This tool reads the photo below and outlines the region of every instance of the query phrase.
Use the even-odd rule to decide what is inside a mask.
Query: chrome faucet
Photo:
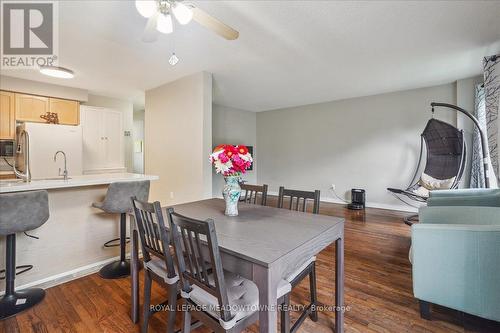
[[[67,162],[66,155],[64,151],[57,151],[54,156],[54,162],[56,162],[58,154],[60,153],[63,155],[64,159],[64,170],[61,175],[61,168],[59,168],[59,176],[63,176],[64,180],[68,180]]]

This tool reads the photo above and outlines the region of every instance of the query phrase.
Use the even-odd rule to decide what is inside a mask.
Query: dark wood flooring
[[[349,211],[339,205],[321,203],[321,214],[346,217],[345,232],[345,301],[350,310],[346,312],[345,327],[346,332],[500,332],[500,324],[439,307],[433,306],[433,321],[420,319],[417,302],[412,295],[411,267],[408,259],[408,252],[410,244],[410,228],[401,222],[404,213],[377,209],[367,209],[365,213]],[[12,333],[45,332],[139,332],[139,326],[132,324],[129,318],[129,297],[130,279],[104,280],[94,274],[89,276],[48,289],[46,298],[42,304],[13,318],[0,322],[0,332]],[[333,305],[333,268],[334,248],[329,246],[318,257],[317,272],[319,299],[320,304]],[[320,312],[319,321],[315,323],[307,319],[299,332],[319,333],[332,331],[334,315],[331,311]],[[150,322],[149,332],[166,332],[166,314],[161,312],[154,315]],[[306,303],[308,292],[308,279],[293,291],[292,302],[296,304]],[[153,302],[160,303],[166,299],[166,292],[155,285],[153,292]],[[251,327],[247,332],[258,332],[258,324]],[[209,332],[204,328],[199,328],[194,332]],[[181,318],[179,314],[176,322],[179,328]]]

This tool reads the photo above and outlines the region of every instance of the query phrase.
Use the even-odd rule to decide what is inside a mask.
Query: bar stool
[[[100,276],[105,279],[113,279],[122,278],[130,275],[130,261],[125,259],[126,240],[126,219],[127,213],[132,212],[131,197],[135,196],[138,200],[147,201],[149,196],[150,180],[145,181],[137,181],[119,182],[111,183],[108,188],[105,198],[103,202],[97,202],[92,204],[93,207],[100,209],[107,213],[116,213],[120,214],[120,238],[109,241],[104,244],[105,247],[110,247],[109,243],[119,240],[120,252],[120,260],[108,264],[101,268],[99,272]]]
[[[42,301],[45,295],[45,290],[38,288],[32,288],[19,291],[15,291],[16,259],[16,233],[29,231],[38,228],[48,220],[49,216],[48,195],[47,191],[32,191],[28,192],[5,193],[0,195],[0,235],[6,235],[6,290],[4,295],[0,300],[0,320],[6,319],[32,307]]]

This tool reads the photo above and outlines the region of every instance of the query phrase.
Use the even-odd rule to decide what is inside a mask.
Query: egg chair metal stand
[[[463,176],[467,159],[467,149],[463,131],[445,122],[432,117],[428,122],[421,136],[420,152],[417,165],[410,183],[405,189],[391,188],[386,189],[407,205],[415,206],[406,200],[408,199],[416,203],[425,204],[429,196],[424,194],[427,190],[423,188],[421,183],[422,173],[439,181],[447,180],[451,180],[446,189],[457,189]],[[433,116],[435,107],[443,107],[455,110],[464,114],[472,120],[479,129],[481,136],[483,156],[488,156],[487,147],[484,133],[475,117],[467,111],[454,105],[445,103],[437,103],[431,103]],[[409,225],[418,221],[418,215],[415,214],[404,218],[404,222]],[[487,177],[488,164],[485,161],[485,181],[486,187],[489,187],[489,181]]]

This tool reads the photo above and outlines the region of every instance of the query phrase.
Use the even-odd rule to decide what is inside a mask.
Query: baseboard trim
[[[390,210],[397,211],[416,213],[418,212],[418,209],[416,208],[404,205],[397,205],[385,204],[373,202],[366,202],[366,207],[371,208]],[[338,199],[326,198],[321,198],[321,201],[330,203],[343,204],[345,205],[346,203]]]
[[[413,213],[417,213],[418,209],[410,206],[402,205],[398,205],[386,204],[374,202],[366,202],[366,207],[370,208],[383,209],[388,210],[399,211]],[[341,199],[331,198],[326,198],[322,197],[321,200],[323,202],[339,204],[345,205],[347,203],[340,200]],[[278,192],[268,192],[268,195],[277,196],[278,196]],[[218,194],[217,198],[222,198],[222,196]]]
[[[85,276],[93,274],[99,271],[101,267],[105,266],[105,265],[114,261],[119,260],[119,256],[111,258],[101,261],[87,265],[68,271],[51,276],[25,284],[20,286],[16,286],[15,290],[20,290],[28,288],[36,287],[45,289],[68,282]],[[6,292],[4,291],[0,292],[0,296]]]

